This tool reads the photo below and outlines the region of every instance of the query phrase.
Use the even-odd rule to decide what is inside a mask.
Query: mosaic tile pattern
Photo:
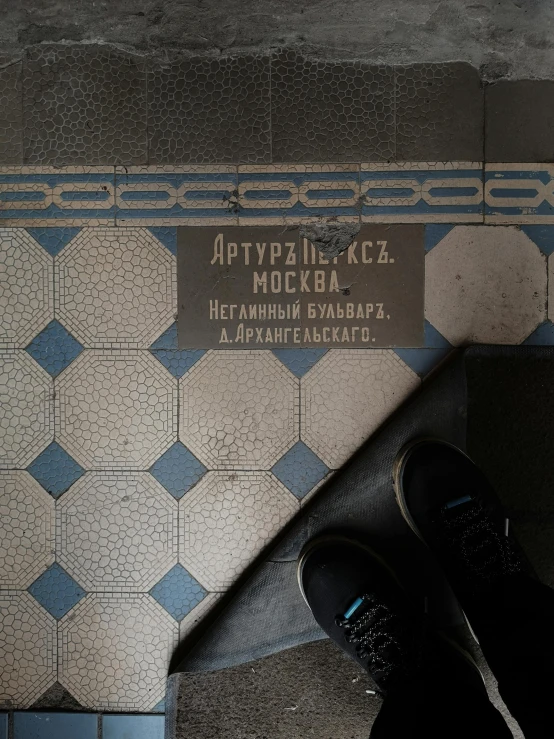
[[[47,492],[55,498],[59,497],[66,490],[83,474],[84,470],[57,442],[52,442],[42,453],[35,458],[27,470],[40,484]]]
[[[158,582],[177,561],[178,533],[178,510],[176,501],[146,472],[131,473],[92,472],[84,475],[60,500],[56,508],[56,545],[58,561],[77,582],[87,591],[145,592]]]
[[[469,343],[520,344],[546,317],[546,258],[528,236],[515,227],[496,227],[456,226],[426,257],[426,317],[452,345]]]
[[[88,351],[79,356],[72,365],[59,376],[56,385],[56,432],[59,443],[86,469],[148,469],[176,440],[177,381],[147,352],[129,350],[118,353],[117,357],[108,352]]]
[[[363,222],[390,223],[404,222],[423,223],[483,222],[483,178],[482,165],[478,162],[403,162],[376,164],[361,164],[360,189]]]
[[[33,337],[45,327],[53,317],[53,260],[25,231],[0,228],[0,305],[2,312],[2,319],[0,329],[0,347],[25,347]]]
[[[432,63],[396,67],[396,159],[401,161],[406,159],[429,161],[469,160],[482,159],[483,153],[483,91],[478,71],[470,65],[462,62],[440,64]]]
[[[27,589],[40,604],[44,608],[57,619],[61,618],[75,606],[86,594],[84,590],[55,562]]]
[[[5,350],[0,353],[0,399],[2,410],[0,421],[0,468],[15,467],[24,468],[52,441],[54,434],[53,395],[53,383],[50,377],[26,352],[17,350]]]
[[[50,322],[46,328],[38,334],[25,349],[52,377],[56,377],[62,371],[79,355],[83,348],[59,322],[54,320]]]
[[[203,225],[238,224],[237,185],[237,166],[223,165],[196,165],[180,166],[176,165],[141,167],[116,167],[117,226],[132,225],[166,227],[181,225]]]
[[[299,505],[296,499],[274,476],[267,472],[208,472],[193,490],[183,497],[179,504],[183,523],[180,550],[180,562],[207,590],[214,591],[226,590],[292,516],[297,512]]]
[[[266,162],[270,160],[270,73],[268,56],[236,55],[213,58],[188,58],[153,70],[149,76],[149,161],[153,164],[232,162]]]
[[[86,229],[82,230],[57,257],[55,266],[56,284],[56,315],[86,347],[105,348],[146,348],[173,322],[177,307],[176,282],[176,261],[166,248],[145,229]]]
[[[179,499],[206,473],[206,467],[198,461],[194,455],[180,442],[177,442],[161,456],[150,469],[150,472],[174,498]]]
[[[272,59],[272,149],[274,162],[325,161],[358,161],[367,157],[371,160],[386,160],[395,157],[394,92],[394,72],[392,67],[372,65],[360,61],[344,62],[323,60],[303,56],[292,50],[283,50]]]
[[[21,82],[22,66],[21,62],[10,61],[0,57],[0,62],[3,67],[0,71],[0,165],[17,165],[23,163],[22,152],[22,131],[23,125],[22,102],[22,91]]]
[[[238,204],[239,224],[296,224],[304,222],[313,222],[314,217],[326,216],[341,221],[358,221],[360,210],[359,179],[359,164],[274,164],[270,165],[243,165],[238,167]]]
[[[24,143],[24,160],[26,164],[105,164],[119,162],[138,164],[145,162],[147,155],[146,124],[146,71],[143,59],[110,46],[75,45],[69,46],[60,45],[50,46],[40,44],[27,49],[23,73]]]
[[[100,595],[90,594],[60,621],[59,630],[60,647],[59,680],[85,707],[101,710],[135,711],[148,712],[165,696],[167,670],[170,658],[179,638],[179,625],[150,595]],[[86,664],[86,672],[81,668]]]
[[[181,621],[188,614],[203,600],[207,593],[197,581],[180,565],[176,565],[149,591],[152,596],[176,621]]]
[[[150,349],[153,354],[169,371],[174,377],[179,378],[186,372],[205,354],[204,350],[178,350],[177,325],[178,324],[174,323],[151,345]]]
[[[369,352],[353,350],[331,350],[301,379],[301,437],[330,469],[336,469],[342,465],[419,384],[419,377],[407,367],[392,350],[373,350]]]
[[[0,659],[2,666],[0,673],[0,708],[10,708],[15,705],[21,708],[27,708],[56,681],[57,649],[57,632],[55,619],[43,609],[28,592],[2,591],[0,595]]]
[[[0,167],[0,224],[4,226],[27,226],[39,229],[54,225],[57,229],[67,227],[113,225],[115,217],[114,172],[113,167],[67,167],[63,168],[40,166],[36,167]],[[46,250],[52,253],[55,249],[56,238],[52,238]]]
[[[0,471],[0,560],[2,564],[0,572],[0,588],[25,589],[54,561],[54,501],[27,472],[15,470]]]
[[[273,474],[295,495],[300,499],[307,495],[313,487],[323,479],[330,470],[303,442],[297,442],[272,468]]]
[[[180,439],[204,465],[213,469],[269,469],[292,445],[298,437],[298,381],[271,352],[259,351],[211,351],[199,360],[180,380]]]
[[[554,164],[507,164],[486,164],[484,189],[485,199],[485,224],[554,224]]]

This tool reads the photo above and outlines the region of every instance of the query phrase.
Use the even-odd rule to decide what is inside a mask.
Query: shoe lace
[[[360,659],[368,659],[368,667],[371,673],[378,678],[380,684],[386,684],[393,674],[398,677],[400,673],[406,676],[409,671],[405,668],[411,661],[407,659],[409,650],[405,647],[407,640],[401,616],[373,594],[365,594],[359,597],[364,603],[358,610],[360,615],[348,618],[338,616],[335,621],[338,626],[344,629],[344,638],[350,644],[354,644],[357,655]]]
[[[506,533],[500,531],[481,500],[467,497],[470,499],[462,505],[450,508],[444,507],[440,509],[439,544],[463,576],[467,578],[467,584],[471,589],[480,588],[499,578],[523,571],[525,567],[522,557],[515,547],[514,542]]]

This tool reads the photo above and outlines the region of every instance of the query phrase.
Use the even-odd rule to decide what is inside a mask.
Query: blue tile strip
[[[8,739],[8,713],[0,713],[0,739]]]
[[[30,465],[26,470],[56,499],[71,486],[85,471],[57,442],[52,442]]]
[[[191,610],[203,600],[207,593],[201,585],[180,565],[176,565],[151,589],[150,593],[170,615],[178,621],[182,620]]]
[[[8,222],[12,225],[31,226],[40,222],[43,227],[46,220],[56,227],[86,225],[113,225],[115,214],[114,169],[106,166],[105,171],[101,168],[90,168],[90,171],[72,172],[70,168],[53,170],[48,172],[30,171],[23,173],[0,173],[0,222]]]
[[[59,374],[80,354],[83,349],[82,345],[75,339],[68,332],[57,320],[53,320],[42,332],[38,334],[26,348],[27,352],[50,374],[55,377]]]
[[[160,457],[150,469],[150,473],[177,499],[181,498],[187,491],[191,489],[206,472],[206,468],[181,442],[177,442]]]
[[[299,441],[276,463],[272,469],[273,474],[295,495],[301,499],[319,482],[320,482],[330,470],[305,443]]]
[[[143,715],[142,716],[132,715],[104,715],[102,718],[102,735],[103,739],[164,739],[165,724],[165,720],[164,716]],[[84,739],[82,736],[78,739]]]
[[[463,169],[431,169],[424,170],[391,166],[390,168],[365,170],[362,167],[361,178],[362,220],[384,220],[388,218],[397,221],[406,216],[415,217],[422,222],[438,219],[454,222],[481,222],[483,215],[483,173],[481,168]]]
[[[82,713],[61,713],[47,712],[33,713],[15,712],[14,717],[14,734],[13,739],[97,739],[97,732],[98,720],[96,714]],[[134,737],[131,739],[139,739]]]
[[[31,594],[49,613],[57,619],[61,618],[73,608],[87,593],[55,562],[51,567],[46,570],[28,589]]]
[[[486,221],[493,223],[515,223],[540,224],[554,223],[554,199],[552,195],[552,165],[529,165],[529,169],[516,169],[507,164],[504,169],[502,166],[489,165],[485,173],[485,213]]]

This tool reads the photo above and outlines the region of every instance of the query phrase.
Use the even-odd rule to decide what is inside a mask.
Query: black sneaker
[[[401,451],[395,463],[393,475],[397,500],[404,518],[418,537],[428,545],[441,565],[462,607],[468,616],[478,608],[483,593],[510,577],[523,573],[529,574],[530,568],[509,530],[509,522],[493,490],[484,475],[462,451],[445,442],[434,440],[419,440],[411,443]]]
[[[456,644],[440,637],[427,620],[423,608],[417,608],[387,565],[371,548],[357,541],[340,536],[324,536],[309,543],[301,555],[298,567],[298,579],[301,591],[317,622],[333,641],[371,675],[379,688],[378,692],[383,695],[409,681],[420,679],[425,669],[425,675],[444,669],[455,670],[460,680],[471,683],[483,691],[482,677],[471,657]]]

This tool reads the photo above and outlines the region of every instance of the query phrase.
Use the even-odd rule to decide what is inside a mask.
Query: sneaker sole
[[[421,541],[429,548],[429,546],[419,530],[408,509],[403,492],[401,482],[401,477],[405,462],[409,454],[419,445],[430,442],[439,443],[456,450],[471,461],[470,457],[453,444],[431,437],[419,439],[409,442],[402,448],[397,456],[393,465],[393,486],[396,500],[403,517],[412,530]],[[475,642],[479,645],[479,641],[464,610],[460,607],[466,624]]]
[[[351,539],[345,536],[333,535],[324,535],[311,541],[305,546],[300,555],[297,567],[297,579],[300,591],[305,602],[308,608],[310,608],[302,583],[302,572],[307,556],[320,546],[332,542],[345,542],[357,546],[365,551],[378,561],[391,576],[401,589],[406,592],[404,587],[393,570],[384,559],[371,548],[355,539]],[[472,655],[457,642],[449,637],[443,632],[438,630],[436,634],[457,651],[460,655],[479,675],[485,685],[485,680],[483,675]],[[467,624],[475,639],[475,637],[466,617]]]

